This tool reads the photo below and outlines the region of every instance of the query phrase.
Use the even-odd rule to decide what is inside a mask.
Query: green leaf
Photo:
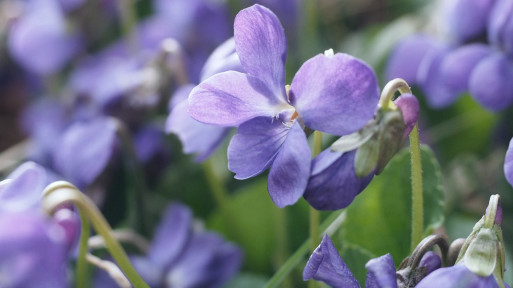
[[[341,252],[341,256],[344,261],[354,276],[359,282],[362,287],[364,287],[366,278],[367,270],[366,272],[365,264],[371,259],[377,257],[365,249],[355,245],[349,243],[345,245],[344,244]]]
[[[390,252],[397,264],[410,254],[411,224],[411,202],[410,163],[409,150],[403,148],[390,162],[380,176],[376,176],[369,185],[346,210],[347,216],[342,228],[342,238],[345,242],[357,245],[375,255],[380,256]],[[444,194],[442,186],[442,178],[437,160],[429,148],[422,146],[421,152],[423,172],[424,204],[424,220],[425,234],[430,234],[433,229],[441,225],[444,219]]]

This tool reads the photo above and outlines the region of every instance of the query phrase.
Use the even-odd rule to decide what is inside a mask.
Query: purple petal
[[[433,38],[425,35],[413,35],[400,42],[394,49],[387,63],[385,74],[388,81],[397,78],[402,78],[410,85],[418,84],[417,77],[419,67],[422,60],[429,51],[436,48],[437,44]]]
[[[204,123],[225,126],[237,126],[242,123],[258,116],[264,116],[273,117],[283,110],[291,107],[288,104],[271,93],[266,84],[254,77],[234,71],[229,71],[212,76],[194,88],[189,96],[189,112],[192,117],[197,120]]]
[[[219,287],[223,285],[225,281],[232,277],[238,269],[241,263],[241,254],[239,249],[230,243],[224,241],[218,234],[204,232],[193,235],[186,248],[183,250],[183,254],[178,261],[169,271],[166,276],[166,287]]]
[[[427,275],[439,268],[442,266],[441,259],[436,253],[432,251],[428,251],[421,259],[420,264],[419,262],[419,267],[425,267],[426,269],[426,275]]]
[[[224,42],[219,47],[214,50],[205,63],[201,72],[201,81],[205,80],[209,77],[221,72],[228,71],[233,71],[244,72],[238,56],[235,50],[235,43],[234,38],[230,38]]]
[[[512,138],[509,144],[508,150],[507,150],[505,158],[504,166],[504,170],[505,176],[508,182],[513,186],[513,138]]]
[[[61,137],[54,151],[54,158],[56,169],[66,177],[74,184],[79,187],[84,187],[92,183],[101,173],[107,165],[113,153],[116,140],[116,125],[112,119],[108,118],[99,118],[93,121],[76,123],[69,127]]]
[[[479,0],[458,0],[450,2],[450,5],[446,5],[446,19],[448,19],[448,24],[449,32],[457,39],[462,42],[484,33],[487,25],[491,10],[495,3],[495,0],[489,0],[485,1]]]
[[[322,281],[335,288],[359,288],[360,286],[349,269],[340,257],[329,236],[325,235],[324,236],[320,244],[314,251],[310,257],[303,271],[303,280],[308,280],[312,278],[318,281]]]
[[[491,43],[501,50],[505,51],[509,56],[513,56],[513,21],[512,17],[513,13],[513,2],[508,0],[497,0],[491,12],[488,24],[488,39],[490,43]]]
[[[0,191],[0,213],[5,212],[17,212],[26,211],[35,208],[40,205],[43,190],[50,182],[50,180],[45,169],[41,166],[32,162],[27,162],[19,166],[19,167],[6,177],[6,179],[11,179]]]
[[[419,104],[417,99],[414,95],[410,94],[402,94],[399,98],[394,101],[395,105],[401,110],[403,118],[405,125],[405,130],[403,136],[403,138],[409,137],[408,136],[418,120],[419,110]]]
[[[274,13],[265,7],[258,5],[254,5],[250,7],[242,10],[237,14],[234,24],[234,36],[237,54],[239,55],[241,64],[246,72],[262,81],[274,95],[280,95],[285,102],[285,64],[287,53],[287,45],[283,27]]]
[[[175,134],[179,137],[183,147],[183,152],[187,154],[196,154],[197,156],[195,160],[199,162],[203,161],[206,159],[216,150],[226,137],[230,130],[229,128],[215,126],[202,123],[197,121],[190,117],[187,111],[188,105],[188,101],[185,100],[174,108],[171,112],[166,123],[166,132]]]
[[[459,94],[450,91],[445,83],[440,71],[440,66],[444,58],[450,51],[448,47],[438,47],[429,51],[424,57],[419,66],[417,77],[418,82],[425,94],[428,105],[433,108],[444,108],[455,102],[458,98]]]
[[[67,208],[60,208],[53,214],[52,220],[55,224],[62,228],[63,233],[64,232],[67,251],[70,251],[77,242],[79,238],[80,234],[81,223],[78,215],[73,211]]]
[[[48,222],[44,215],[38,211],[28,211],[24,213],[0,213],[0,267],[2,267],[2,287],[25,287],[29,288],[42,287],[67,287],[66,262],[64,234],[60,228]]]
[[[189,208],[183,205],[175,203],[168,206],[164,215],[154,235],[152,244],[147,254],[151,262],[164,269],[166,269],[174,263],[182,252],[187,242],[190,238],[190,227],[192,223],[192,214]]]
[[[393,260],[391,254],[387,254],[377,258],[370,259],[365,266],[367,270],[366,288],[397,288],[397,284],[396,271]]]
[[[379,91],[376,77],[372,69],[363,62],[347,54],[338,53],[332,56],[317,55],[303,64],[292,81],[290,93],[290,101],[309,128],[337,135],[345,135],[356,131],[363,127],[374,116],[379,99]]]
[[[249,178],[257,175],[261,173],[271,165],[278,154],[287,137],[290,128],[286,126],[280,119],[275,119],[264,117],[260,117],[251,120],[239,126],[237,134],[232,137],[228,149],[228,166],[229,170],[236,173],[235,178],[240,180]]]
[[[79,38],[75,35],[68,34],[64,16],[58,2],[54,0],[36,0],[28,3],[26,13],[14,23],[9,35],[8,42],[10,52],[14,59],[26,68],[32,72],[45,75],[50,74],[61,68],[79,49]]]
[[[373,172],[368,176],[361,179],[356,176],[354,165],[356,150],[345,153],[333,152],[329,149],[326,149],[315,158],[312,163],[312,170],[308,185],[303,197],[308,201],[311,206],[319,210],[335,210],[347,207],[361,191],[363,191],[373,177]]]
[[[303,194],[307,186],[310,172],[311,153],[306,136],[298,122],[296,120],[288,132],[281,148],[273,162],[268,178],[268,191],[274,203],[281,208],[285,206],[295,204]]]
[[[481,44],[471,44],[469,45],[461,46],[451,52],[445,57],[440,65],[441,78],[451,93],[458,94],[468,91],[469,87],[469,79],[472,71],[477,64],[483,59],[491,54],[492,52],[491,48],[487,45]]]
[[[441,268],[434,271],[421,280],[415,288],[429,288],[436,287],[455,288],[459,287],[472,288],[497,288],[499,287],[493,275],[486,277],[477,276],[473,273],[462,263],[461,263],[454,266]]]
[[[133,141],[134,146],[137,157],[141,163],[145,163],[149,160],[161,150],[168,148],[164,146],[164,136],[163,132],[160,127],[156,127],[151,125],[147,125],[140,128],[135,135]]]
[[[498,52],[493,54],[481,61],[479,63],[472,72],[469,81],[469,89],[471,94],[478,103],[489,110],[496,111],[504,109],[511,105],[513,102],[513,82],[510,80],[513,79],[513,64],[509,58],[503,53]]]
[[[153,263],[144,257],[138,256],[130,256],[130,261],[136,270],[146,283],[151,287],[163,287],[163,274],[164,276],[163,268]],[[96,269],[94,277],[94,288],[115,288],[120,287],[111,277],[108,273],[101,269]],[[108,261],[114,262],[114,260],[108,257]]]

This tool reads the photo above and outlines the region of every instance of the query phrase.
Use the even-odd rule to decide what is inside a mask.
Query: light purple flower
[[[462,42],[485,33],[492,9],[497,1],[493,0],[458,0],[454,1],[446,1],[451,4],[445,6],[447,23],[448,29],[452,37]]]
[[[195,160],[199,162],[203,161],[209,157],[218,147],[229,132],[229,128],[205,124],[191,118],[188,112],[188,96],[194,87],[192,84],[181,86],[173,95],[170,102],[170,114],[166,123],[166,131],[176,134],[180,139],[182,143],[184,153],[197,155]],[[215,74],[226,71],[243,71],[239,58],[235,51],[235,43],[232,37],[217,48],[208,59],[203,68],[201,74],[201,80],[203,81]]]
[[[76,54],[80,47],[80,40],[79,36],[70,32],[67,27],[65,17],[59,3],[55,0],[34,0],[27,3],[26,11],[14,24],[9,32],[8,45],[12,57],[26,69],[34,73],[45,75],[52,74],[62,67]]]
[[[506,0],[496,0],[494,6],[492,10],[488,24],[488,39],[490,43],[506,54],[510,57],[513,57],[513,18],[512,20],[513,12],[513,2]]]
[[[287,52],[287,45],[283,29],[277,17],[265,7],[255,5],[241,11],[236,17],[234,27],[235,46],[245,73],[230,71],[214,75],[194,88],[189,97],[189,112],[192,117],[201,122],[222,126],[239,126],[238,132],[232,140],[228,149],[229,169],[236,173],[236,179],[244,179],[258,175],[272,165],[269,175],[268,188],[271,197],[277,206],[282,207],[295,203],[302,195],[306,187],[310,169],[310,153],[303,125],[313,129],[338,135],[343,135],[357,131],[373,117],[379,96],[376,79],[371,69],[362,62],[346,54],[318,55],[305,62],[296,74],[287,94],[285,86],[285,64]]]
[[[66,251],[65,236],[60,227],[52,223],[39,211],[28,211],[12,213],[0,213],[0,287],[25,288],[30,288],[41,287],[48,288],[53,287],[57,288],[62,287],[67,287],[66,258]]]
[[[82,188],[92,183],[101,173],[106,167],[115,149],[117,128],[114,120],[105,117],[101,117],[90,121],[78,122],[73,124],[63,133],[53,151],[55,166],[58,171],[77,187]]]
[[[193,220],[191,211],[185,206],[176,203],[170,205],[155,233],[152,243],[146,256],[137,256],[131,258],[134,265],[140,274],[151,287],[215,288],[223,286],[239,269],[242,259],[242,254],[238,247],[224,240],[217,234],[206,231],[197,231],[192,228]],[[98,271],[95,287],[116,287],[112,280],[107,277],[104,272]]]

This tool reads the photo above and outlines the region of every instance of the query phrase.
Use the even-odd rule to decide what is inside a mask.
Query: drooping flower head
[[[307,185],[310,172],[310,151],[303,127],[338,135],[344,135],[357,131],[371,119],[375,111],[379,96],[376,77],[370,68],[359,60],[345,54],[328,52],[324,55],[318,55],[305,62],[294,77],[288,91],[285,86],[285,64],[287,53],[287,45],[283,29],[277,17],[268,9],[258,4],[241,11],[236,17],[234,25],[235,48],[246,73],[230,71],[212,76],[194,88],[189,97],[189,112],[192,117],[201,122],[222,126],[238,126],[237,134],[232,138],[228,151],[229,169],[236,173],[235,178],[244,179],[260,174],[269,167],[268,189],[271,197],[277,206],[281,207],[295,203],[302,195]]]

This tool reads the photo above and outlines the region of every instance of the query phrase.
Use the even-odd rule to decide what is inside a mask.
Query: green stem
[[[287,225],[287,209],[283,208],[274,207],[276,221],[274,226],[275,230],[275,244],[276,242],[274,254],[276,255],[275,260],[275,267],[281,267],[285,262],[289,252],[288,242]],[[285,277],[283,283],[283,287],[293,288],[292,283],[290,277]]]
[[[132,0],[118,0],[118,7],[121,19],[122,25],[123,34],[128,45],[133,52],[139,51],[139,46],[137,41],[137,37],[135,27],[137,19],[136,12],[133,5]]]
[[[415,249],[422,239],[424,230],[423,225],[423,190],[422,167],[421,159],[419,138],[418,125],[416,124],[410,133],[409,137],[410,141],[411,169],[412,204],[412,216],[411,227],[412,231],[411,240],[411,247],[412,251]]]
[[[279,286],[285,278],[295,267],[301,263],[305,256],[308,252],[310,247],[310,239],[308,239],[293,253],[285,263],[273,276],[266,284],[263,288],[274,288]],[[327,234],[330,236],[339,228],[345,218],[345,214],[341,211],[335,211],[330,214],[322,224],[320,227],[323,232],[322,235]],[[320,238],[321,234],[318,234],[319,238]]]
[[[81,231],[79,243],[79,252],[77,260],[77,268],[76,287],[80,288],[84,288],[88,287],[88,267],[86,257],[88,250],[88,241],[90,234],[89,222],[87,217],[82,213],[79,214],[81,223]]]
[[[89,218],[96,232],[101,235],[105,239],[106,247],[114,259],[135,288],[144,288],[149,287],[140,276],[132,265],[128,257],[120,244],[112,234],[112,229],[94,203],[74,186],[68,182],[62,181],[57,181],[47,186],[43,192],[43,207],[46,212],[51,214],[61,205],[71,203],[75,205],[79,211],[80,215],[84,215]]]
[[[129,130],[123,122],[115,118],[112,118],[116,125],[116,130],[122,141],[124,153],[127,157],[124,157],[125,163],[130,175],[129,175],[128,180],[132,183],[128,189],[129,194],[127,198],[127,205],[126,209],[127,213],[127,220],[130,227],[131,227],[143,235],[148,236],[151,234],[147,229],[145,203],[144,195],[148,190],[146,186],[144,173],[137,156]]]
[[[320,241],[320,236],[319,232],[320,230],[319,226],[320,220],[320,212],[314,208],[310,206],[309,210],[310,218],[309,216],[310,221],[309,226],[310,224],[310,252],[314,253],[313,252],[316,248]],[[322,133],[318,131],[314,131],[313,147],[312,156],[315,157],[321,152],[322,148]],[[308,286],[313,288],[318,286],[317,282],[310,280]]]
[[[208,184],[213,197],[220,211],[221,216],[226,224],[227,230],[230,235],[233,239],[238,239],[236,233],[236,227],[234,223],[230,207],[228,204],[228,193],[225,188],[223,181],[217,176],[214,170],[214,163],[212,158],[208,158],[202,165],[203,170]]]
[[[422,167],[420,149],[418,124],[416,124],[409,135],[410,144],[411,166],[411,178],[412,198],[411,245],[411,251],[414,251],[417,246],[420,242],[424,231],[423,224],[423,190]],[[392,108],[394,105],[392,101],[397,90],[401,93],[412,93],[408,84],[403,79],[397,78],[387,83],[382,92],[380,100],[380,106],[385,110]]]

